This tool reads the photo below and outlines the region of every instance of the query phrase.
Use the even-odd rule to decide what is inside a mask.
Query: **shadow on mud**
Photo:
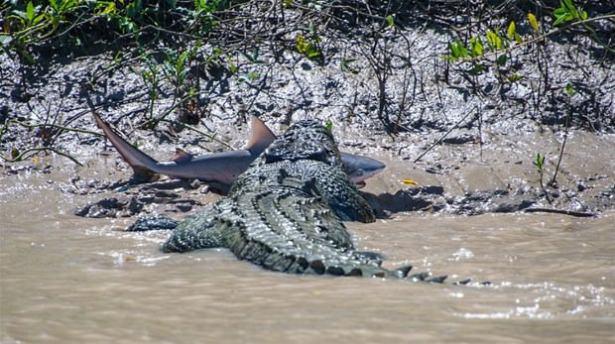
[[[397,213],[404,212],[421,211],[433,213],[440,212],[458,215],[478,215],[491,212],[496,213],[506,213],[522,211],[537,203],[537,195],[530,193],[518,192],[512,193],[506,190],[479,191],[466,193],[460,196],[452,196],[445,194],[443,186],[423,186],[422,187],[399,190],[395,194],[383,193],[377,195],[366,193],[362,193],[375,211],[378,218],[388,218]]]

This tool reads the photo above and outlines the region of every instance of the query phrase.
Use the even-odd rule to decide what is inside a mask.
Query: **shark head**
[[[346,153],[341,153],[344,169],[350,180],[359,186],[365,186],[365,180],[381,172],[387,166],[378,160],[377,160],[362,156]]]

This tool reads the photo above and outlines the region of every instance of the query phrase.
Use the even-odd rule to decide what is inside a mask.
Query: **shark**
[[[96,113],[92,113],[97,125],[125,161],[133,170],[135,180],[150,180],[157,175],[165,175],[173,178],[186,179],[196,179],[211,185],[223,193],[228,190],[237,177],[247,170],[252,162],[275,140],[276,136],[262,120],[255,116],[251,117],[251,135],[246,145],[243,149],[200,155],[194,155],[177,147],[175,157],[170,161],[158,161],[132,145],[126,140]],[[363,156],[347,153],[341,153],[343,168],[352,182],[358,187],[366,186],[365,180],[381,172],[387,166],[378,160]]]

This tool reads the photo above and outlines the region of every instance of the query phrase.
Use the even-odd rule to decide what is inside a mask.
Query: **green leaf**
[[[500,66],[504,66],[506,64],[507,60],[507,56],[505,55],[501,55],[497,58],[496,63]]]
[[[528,18],[528,22],[535,32],[539,32],[539,23],[537,19],[533,13],[529,12],[527,16]]]
[[[582,9],[581,7],[577,7],[572,0],[561,0],[560,3],[560,7],[554,10],[553,15],[556,19],[553,26],[561,25],[560,24],[572,21],[587,20],[588,16],[587,12]]]
[[[332,133],[333,123],[330,119],[327,119],[324,124],[325,129],[330,133]]]
[[[558,16],[556,14],[556,20],[553,25],[556,26],[569,21],[572,20],[570,14],[566,13]]]
[[[204,11],[206,11],[207,7],[207,1],[205,0],[194,0],[194,5],[197,12]]]
[[[541,153],[536,153],[535,157],[533,161],[533,164],[540,173],[543,170],[545,161],[545,155],[539,154]]]
[[[470,43],[471,55],[474,57],[478,57],[483,56],[484,52],[484,48],[481,39],[478,37],[473,37],[470,39]]]
[[[561,7],[556,9],[555,9],[553,13],[555,17],[560,17],[564,16],[569,13],[568,12],[566,8]]]
[[[305,38],[302,34],[298,34],[295,39],[295,41],[296,49],[301,53],[302,53],[306,52],[308,48],[307,49],[308,44]]]
[[[489,29],[490,30],[487,30],[486,36],[488,44],[491,49],[496,51],[502,49],[502,40],[500,36],[495,32]]]
[[[260,74],[258,72],[254,71],[250,71],[247,76],[250,81],[253,81],[257,80],[260,76]]]
[[[576,92],[576,91],[573,85],[569,83],[565,86],[564,90],[566,94],[570,97],[572,97]]]
[[[573,11],[575,8],[573,3],[572,0],[563,0],[560,2],[560,6],[564,8],[569,11]]]
[[[451,56],[453,60],[455,60],[468,57],[469,55],[467,48],[464,45],[461,41],[457,40],[455,41],[454,41],[449,44],[449,48],[451,52]]]
[[[34,20],[35,16],[35,12],[33,3],[31,1],[27,3],[26,10],[26,17],[27,19],[31,24]]]
[[[321,56],[319,51],[314,49],[310,49],[307,53],[307,55],[306,56],[311,59],[315,59]]]
[[[516,25],[514,21],[511,21],[507,29],[507,36],[510,40],[514,40],[515,39],[516,31]]]
[[[116,7],[115,2],[109,2],[105,8],[101,13],[103,15],[115,14],[117,8]]]
[[[389,15],[385,17],[388,28],[389,27],[393,27],[395,26],[395,22],[394,19],[392,15]]]
[[[183,68],[185,65],[188,58],[190,54],[190,51],[188,50],[184,51],[179,55],[179,56],[176,63],[176,68]]]
[[[311,59],[316,59],[321,57],[321,52],[314,41],[316,39],[309,39],[311,40],[306,39],[302,34],[298,34],[295,39],[296,50],[300,53]]]
[[[60,9],[57,3],[57,0],[49,0],[50,7],[56,12],[59,12]]]
[[[239,67],[235,64],[229,61],[228,66],[229,73],[234,75],[235,74],[239,71]]]

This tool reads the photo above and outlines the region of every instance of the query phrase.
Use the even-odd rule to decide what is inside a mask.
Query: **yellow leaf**
[[[418,183],[412,179],[408,178],[404,179],[403,178],[402,183],[405,185],[414,186],[418,186]]]
[[[529,12],[528,15],[528,20],[531,26],[535,32],[538,32],[539,30],[539,24],[537,19],[533,13]]]

